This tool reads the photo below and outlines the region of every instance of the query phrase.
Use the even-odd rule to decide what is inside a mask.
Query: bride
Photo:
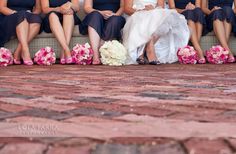
[[[147,64],[156,65],[162,63],[173,63],[178,61],[177,54],[178,48],[186,46],[189,40],[190,34],[187,22],[182,14],[178,14],[175,10],[163,9],[165,4],[165,0],[126,0],[125,5],[125,13],[130,16],[127,17],[127,21],[123,30],[123,42],[128,51],[128,56],[125,64]]]

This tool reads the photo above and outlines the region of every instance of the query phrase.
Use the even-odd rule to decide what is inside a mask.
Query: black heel
[[[147,57],[148,64],[151,65],[160,65],[161,64],[160,61],[156,60],[149,62],[147,54],[145,52],[145,57]]]
[[[160,65],[161,64],[160,61],[156,60],[157,61],[153,61],[149,62],[149,65]]]
[[[144,57],[141,57],[141,56],[137,58],[136,61],[138,64],[143,65],[148,64],[148,60]]]

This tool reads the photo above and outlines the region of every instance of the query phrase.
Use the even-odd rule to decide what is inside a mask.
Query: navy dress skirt
[[[80,33],[84,35],[88,34],[88,26],[94,28],[100,37],[101,38],[106,41],[114,39],[120,40],[121,38],[121,29],[124,27],[125,23],[125,18],[121,16],[113,16],[109,18],[106,21],[103,17],[98,11],[94,11],[87,15],[80,25],[79,30],[80,28]],[[120,0],[93,0],[93,7],[94,9],[102,11],[103,10],[110,10],[114,12],[115,13],[119,10],[120,6]]]
[[[11,39],[11,37],[17,36],[16,35],[16,27],[22,22],[26,19],[29,23],[37,23],[41,24],[42,20],[40,15],[34,14],[31,13],[36,2],[35,0],[7,0],[7,7],[18,12],[15,13],[10,15],[6,15],[0,14],[0,46],[5,46],[3,45]]]
[[[63,22],[63,14],[60,13],[55,11],[52,11],[48,13],[43,20],[42,28],[45,32],[50,33],[51,33],[50,25],[49,20],[49,16],[51,13],[55,13],[58,16],[61,23]],[[71,0],[49,0],[49,7],[59,7]],[[76,25],[80,24],[81,21],[80,20],[75,11],[74,13],[74,24]]]
[[[222,21],[226,20],[229,24],[230,22],[234,28],[235,26],[235,15],[232,8],[234,0],[208,0],[208,7],[210,10],[214,8],[216,6],[220,7],[223,9],[216,10],[214,11],[210,14],[206,16],[207,26],[208,30],[211,31],[213,30],[213,21],[218,20]]]
[[[185,16],[186,20],[191,20],[195,22],[196,23],[198,22],[204,25],[206,24],[205,17],[203,11],[202,12],[201,8],[197,8],[199,7],[195,8],[194,10],[187,10],[182,12],[183,15]],[[190,3],[195,4],[195,0],[175,0],[175,5],[177,9],[185,9],[185,8],[189,2],[192,2]]]

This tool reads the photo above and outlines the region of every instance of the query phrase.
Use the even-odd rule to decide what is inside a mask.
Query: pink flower
[[[13,64],[13,58],[12,54],[10,50],[5,48],[0,48],[0,66],[7,66]]]
[[[77,44],[74,46],[71,55],[72,53],[72,56],[74,63],[81,65],[88,65],[92,63],[93,53],[94,53],[92,49],[88,43],[87,43],[83,45]]]
[[[180,63],[183,64],[196,64],[197,62],[197,53],[192,46],[186,46],[182,48],[178,48],[180,49],[177,51],[177,55]]]
[[[223,46],[218,45],[217,46],[213,46],[207,51],[206,52],[206,56],[209,63],[214,64],[222,64],[227,63],[227,62],[229,55],[229,51],[222,47]]]
[[[44,47],[46,48],[41,48],[35,55],[34,59],[35,63],[37,63],[39,65],[51,65],[55,63],[56,62],[56,58],[54,50],[50,47]]]

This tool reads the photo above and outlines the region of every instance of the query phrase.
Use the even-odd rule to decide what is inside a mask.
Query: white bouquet
[[[123,45],[118,41],[116,40],[112,40],[114,41],[109,41],[105,42],[103,46],[99,49],[101,56],[101,60],[102,64],[116,66],[124,65],[127,57],[127,51]]]

